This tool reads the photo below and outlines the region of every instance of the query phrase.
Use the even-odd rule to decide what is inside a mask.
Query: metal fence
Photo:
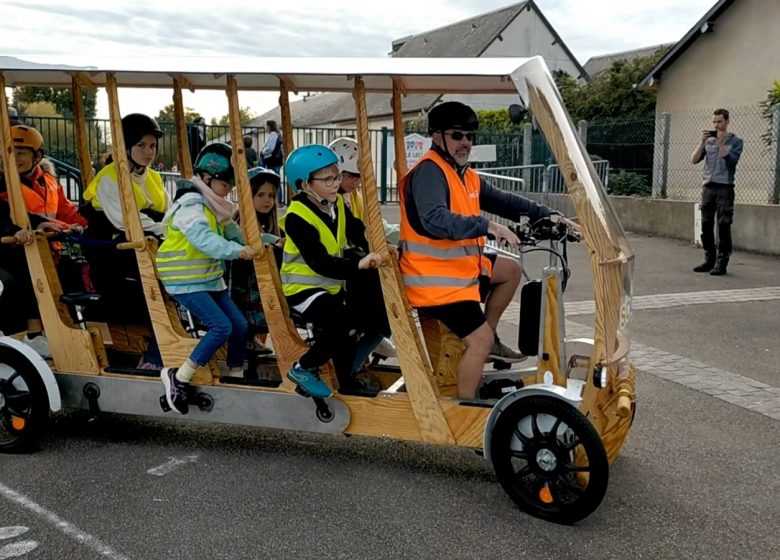
[[[698,200],[700,196],[703,162],[697,165],[691,164],[691,155],[700,142],[702,131],[712,129],[712,108],[704,108],[673,111],[657,115],[653,180],[653,196],[684,200]],[[736,200],[741,203],[776,204],[780,201],[780,113],[780,106],[775,106],[771,120],[764,118],[760,107],[755,105],[730,108],[729,130],[744,140],[744,148],[735,174],[735,188]]]
[[[602,179],[612,193],[621,194],[619,179],[611,189],[610,173],[621,171],[636,174],[630,178],[641,187],[637,190],[657,197],[696,201],[700,195],[702,165],[692,166],[689,157],[699,141],[702,130],[711,128],[712,109],[708,108],[616,119],[599,119],[578,122],[578,132],[593,160],[608,162],[608,170]],[[764,118],[757,106],[731,108],[730,129],[744,140],[744,150],[737,171],[737,201],[745,203],[780,203],[780,106],[775,108],[774,120]],[[554,160],[542,134],[529,123],[519,132],[482,131],[477,135],[476,143],[496,146],[496,162],[474,164],[476,169],[501,174],[521,168],[527,192],[562,192],[562,183],[552,167],[545,189],[545,173]],[[40,130],[46,140],[47,154],[71,166],[77,166],[75,133],[72,118],[24,116],[24,121]],[[394,169],[393,138],[392,130],[384,128],[370,130],[374,169],[381,202],[398,202],[397,179]],[[110,152],[110,129],[108,120],[90,119],[87,127],[90,154],[96,171],[101,168]],[[293,128],[293,142],[296,146],[314,143],[326,144],[341,136],[356,136],[355,128]],[[162,122],[161,126],[166,133],[161,140],[156,167],[163,171],[173,170],[177,158],[174,124]],[[266,133],[263,127],[244,126],[243,133],[252,139],[255,150],[260,152],[266,140]],[[231,140],[227,126],[205,126],[208,140]]]

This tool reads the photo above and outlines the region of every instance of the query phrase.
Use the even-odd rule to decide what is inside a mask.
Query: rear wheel
[[[545,396],[531,396],[519,400],[502,412],[493,429],[491,444],[491,457],[498,480],[507,493],[521,509],[534,516],[557,523],[570,524],[582,520],[596,510],[605,495],[609,472],[607,455],[600,437],[589,421],[574,407],[556,398]]]
[[[15,452],[29,449],[37,439],[44,424],[48,417],[48,400],[44,386],[34,366],[15,350],[5,347],[0,347],[0,452]]]

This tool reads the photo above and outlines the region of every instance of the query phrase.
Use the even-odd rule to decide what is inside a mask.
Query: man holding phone
[[[713,112],[713,130],[703,130],[699,144],[692,154],[691,158],[693,165],[705,161],[702,179],[703,183],[701,201],[701,240],[705,253],[705,261],[692,269],[696,272],[708,272],[712,275],[722,275],[726,274],[732,247],[731,227],[734,209],[734,178],[736,167],[743,149],[743,140],[728,131],[729,119],[729,111],[720,107]],[[717,217],[718,243],[716,248],[714,232]]]

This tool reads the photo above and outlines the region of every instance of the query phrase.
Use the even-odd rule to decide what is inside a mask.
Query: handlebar
[[[563,221],[559,215],[553,214],[551,216],[539,219],[534,222],[518,223],[508,226],[518,237],[522,245],[535,245],[541,241],[555,241],[580,242],[581,238],[574,229],[567,222]]]

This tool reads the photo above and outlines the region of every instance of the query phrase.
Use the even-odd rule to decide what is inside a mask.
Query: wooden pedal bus
[[[85,85],[104,88],[109,102],[113,159],[117,163],[127,241],[115,249],[134,252],[152,327],[166,365],[182,364],[198,341],[183,328],[179,314],[162,289],[155,271],[156,240],[144,237],[132,188],[121,125],[118,88],[171,88],[175,105],[178,165],[183,177],[193,176],[188,146],[181,90],[224,90],[228,100],[232,138],[242,138],[238,97],[241,91],[279,91],[285,154],[294,150],[289,92],[351,92],[355,104],[367,232],[372,250],[386,256],[379,272],[400,366],[376,369],[384,388],[376,397],[341,395],[333,371],[323,371],[323,378],[334,387],[333,397],[315,402],[296,393],[284,374],[307,347],[290,318],[271,249],[263,246],[253,207],[243,146],[235,142],[233,158],[243,235],[260,255],[253,261],[279,374],[276,383],[223,376],[216,360],[195,374],[189,419],[332,434],[354,434],[459,446],[479,451],[493,464],[498,481],[522,510],[553,522],[574,523],[596,510],[607,489],[609,466],[623,445],[633,418],[635,373],[628,356],[634,257],[604,189],[574,129],[543,59],[313,59],[104,59],[95,66],[34,65],[0,69],[0,131],[5,174],[15,224],[30,228],[12,148],[5,87],[28,85],[72,88],[78,153],[84,186],[93,178],[81,92]],[[397,262],[388,249],[382,225],[367,119],[366,96],[375,93],[386,94],[393,111],[396,176],[407,172],[402,114],[406,94],[482,95],[511,94],[532,114],[561,168],[589,253],[595,293],[595,328],[591,340],[565,338],[561,265],[547,267],[538,288],[530,346],[538,350],[536,365],[517,370],[485,371],[483,385],[502,379],[515,384],[497,398],[466,402],[456,399],[456,368],[462,348],[458,339],[433,320],[417,321],[405,298]],[[43,360],[15,336],[0,337],[0,451],[21,450],[42,433],[48,415],[65,407],[150,416],[172,416],[160,407],[162,387],[157,373],[118,367],[108,361],[112,352],[137,349],[146,329],[81,321],[81,312],[89,313],[90,299],[83,294],[63,294],[46,237],[38,235],[34,243],[17,249],[25,252],[53,360]]]

